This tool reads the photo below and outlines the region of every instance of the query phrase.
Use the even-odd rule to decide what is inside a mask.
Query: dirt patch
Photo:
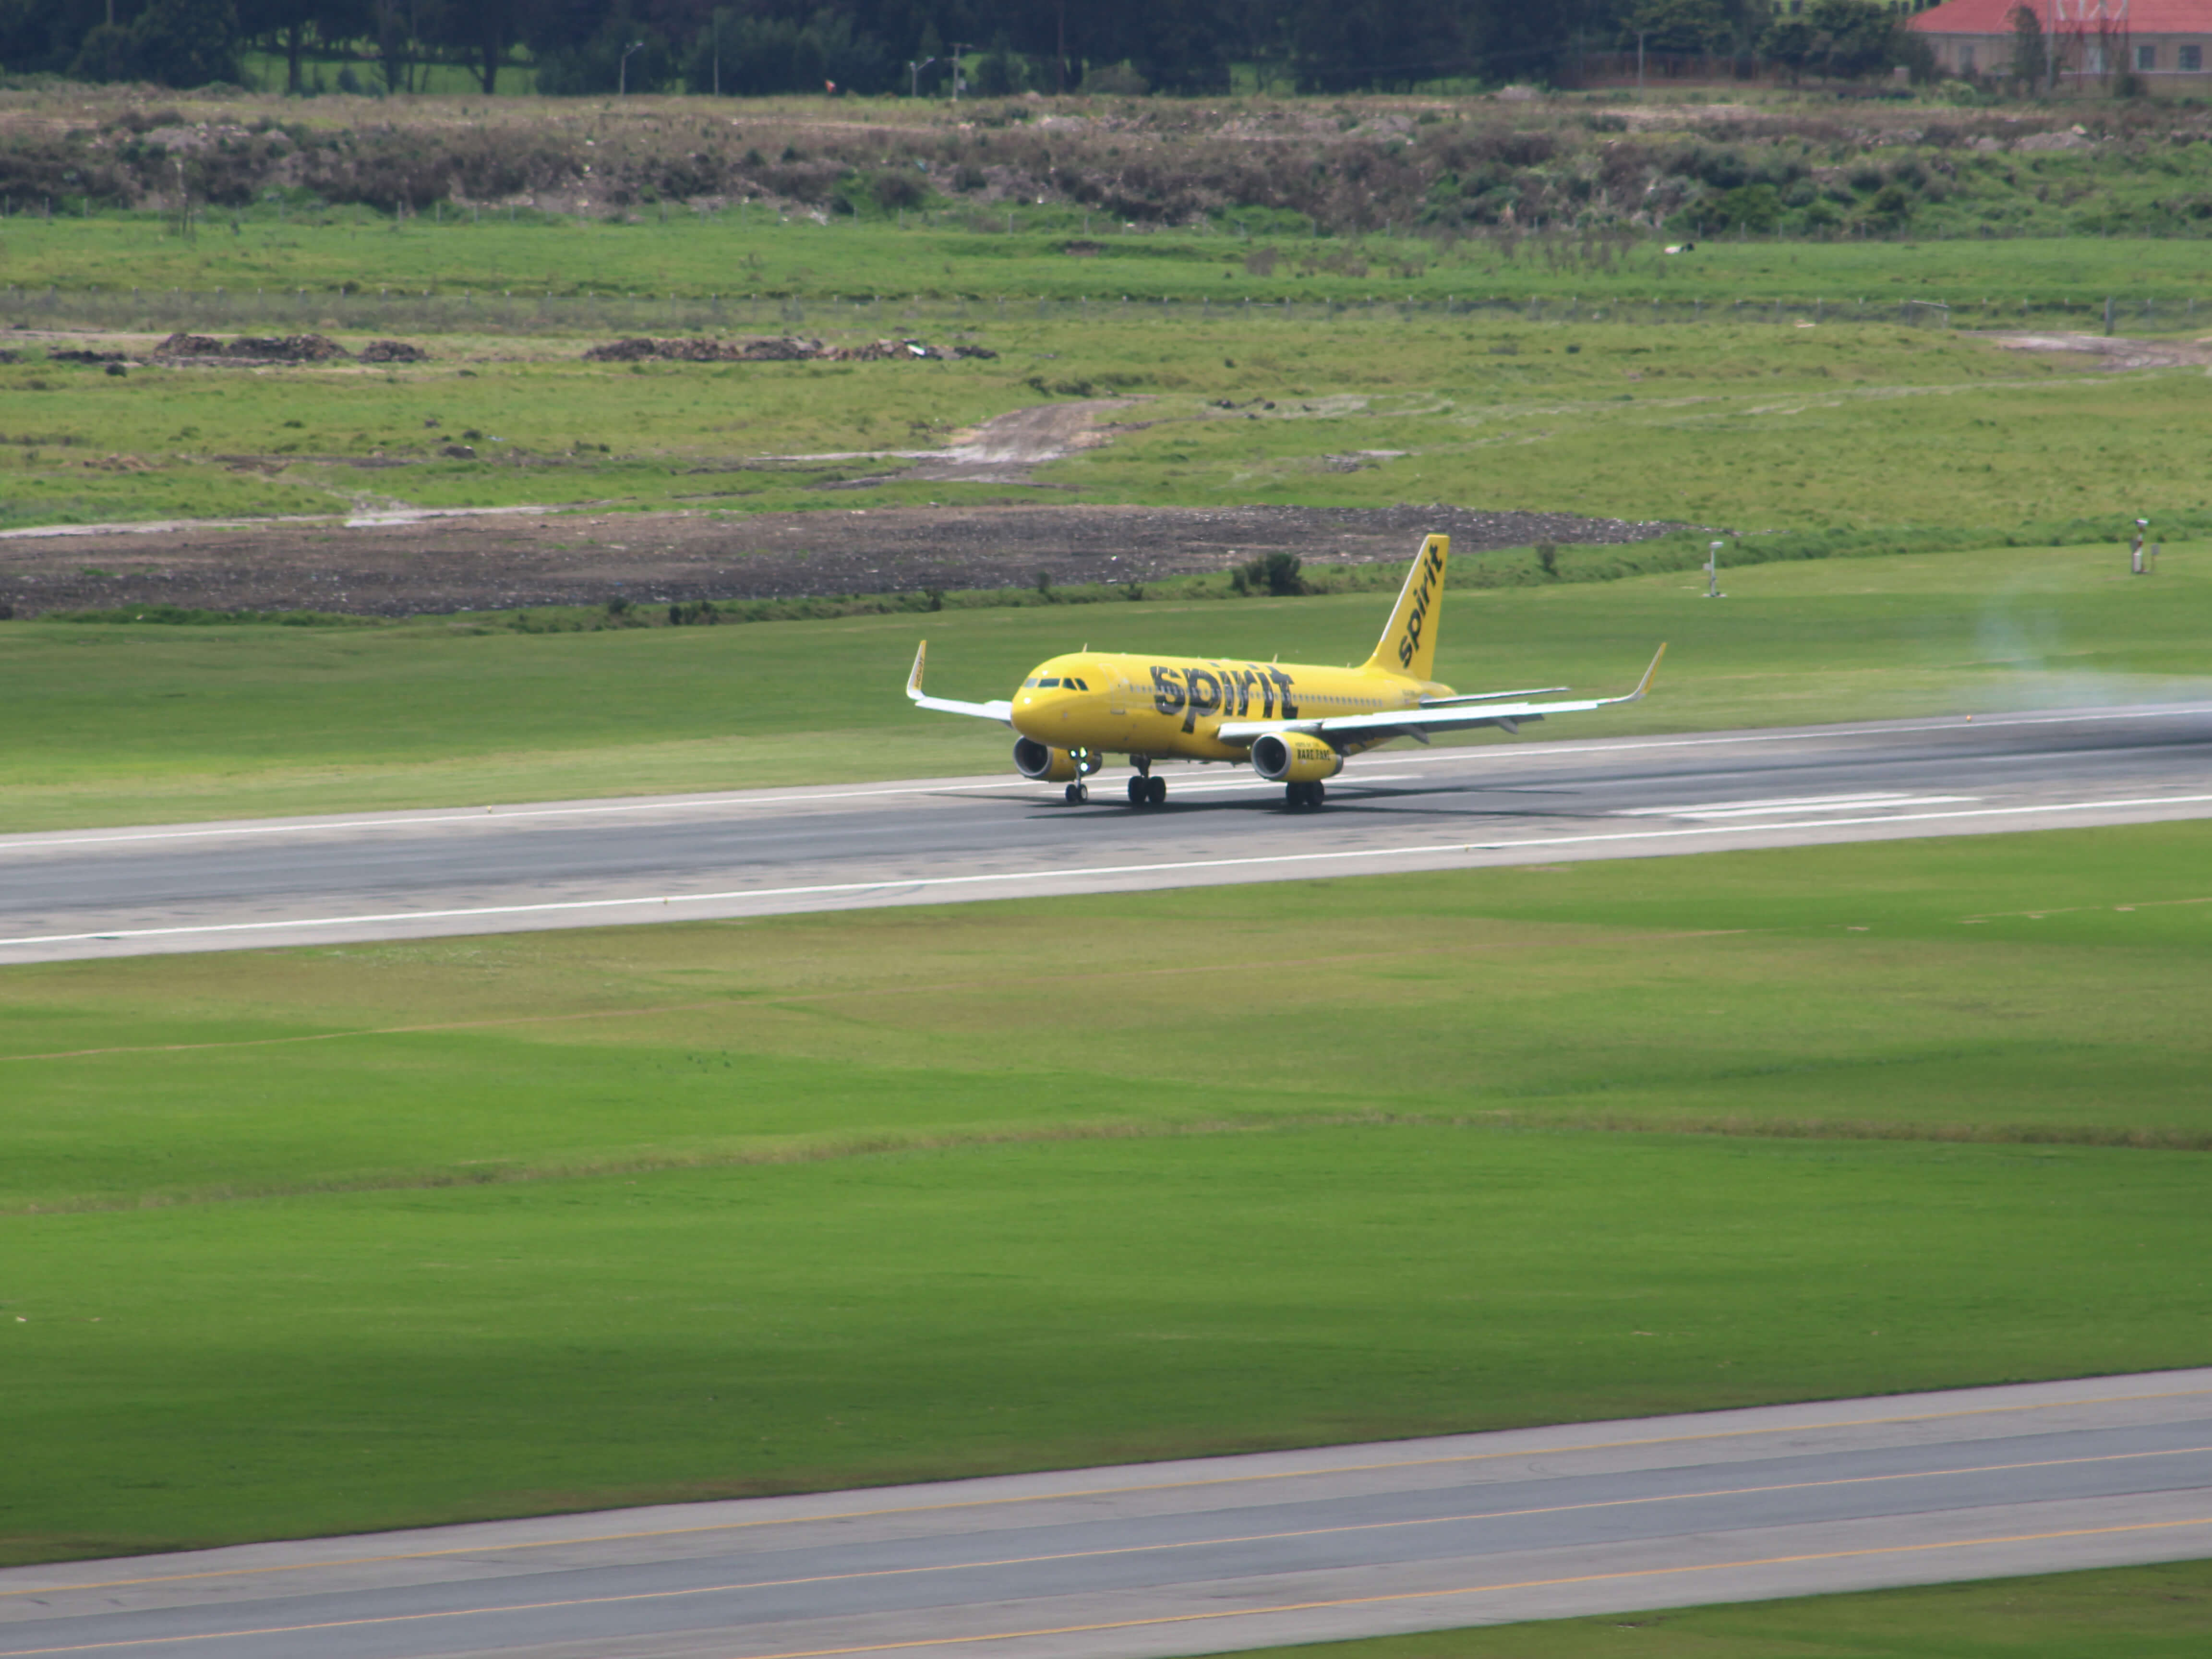
[[[640,337],[620,339],[589,349],[582,356],[586,362],[632,362],[655,360],[700,362],[821,361],[827,362],[943,360],[949,358],[995,359],[998,353],[986,348],[963,344],[948,351],[917,339],[884,339],[844,346],[831,346],[819,340],[787,337],[760,337],[727,340],[698,337],[659,339]]]
[[[700,514],[505,514],[343,527],[335,523],[189,526],[160,532],[0,540],[0,599],[22,617],[49,611],[158,604],[209,610],[307,610],[391,616],[559,605],[764,599],[1028,586],[1042,572],[1056,585],[1144,581],[1168,575],[1218,572],[1276,550],[1320,564],[1405,562],[1425,533],[1449,532],[1462,553],[1539,542],[1617,544],[1644,540],[1680,526],[1552,514],[1407,507],[1380,509],[1024,506],[974,509],[909,507],[725,516]]]
[[[1094,398],[1018,409],[953,434],[949,446],[939,449],[836,452],[758,457],[696,469],[702,471],[771,469],[870,461],[886,462],[885,470],[816,487],[824,489],[872,489],[898,480],[984,482],[1034,486],[1028,468],[1103,445],[1122,432],[1141,429],[1147,422],[1106,422],[1101,416],[1142,402],[1143,398]]]
[[[2154,340],[2064,332],[2011,332],[1984,336],[2001,349],[2038,354],[2061,354],[2096,358],[2097,367],[2114,370],[2199,366],[2212,368],[2212,340]]]

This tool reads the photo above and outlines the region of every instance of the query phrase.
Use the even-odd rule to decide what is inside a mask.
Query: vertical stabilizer
[[[1433,679],[1433,662],[1449,552],[1449,536],[1436,534],[1427,537],[1412,566],[1381,640],[1365,668],[1406,675],[1425,682]]]

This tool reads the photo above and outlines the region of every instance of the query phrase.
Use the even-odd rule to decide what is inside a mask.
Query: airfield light
[[[1708,592],[1705,597],[1715,599],[1724,597],[1717,588],[1717,568],[1719,556],[1723,545],[1721,540],[1714,540],[1709,544],[1709,555],[1706,567],[1709,580]]]

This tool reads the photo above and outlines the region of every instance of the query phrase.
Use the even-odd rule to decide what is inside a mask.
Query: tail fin
[[[1449,536],[1436,533],[1426,538],[1409,571],[1386,629],[1365,668],[1409,676],[1424,682],[1433,678],[1433,661],[1449,552]]]

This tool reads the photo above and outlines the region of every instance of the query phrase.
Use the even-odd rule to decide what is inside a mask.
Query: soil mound
[[[155,348],[155,356],[173,360],[214,358],[229,362],[322,362],[353,355],[337,342],[317,333],[283,337],[239,336],[227,343],[210,336],[178,332],[167,337]]]
[[[429,361],[429,354],[420,347],[407,342],[388,339],[371,341],[359,354],[359,361],[365,363],[420,362]]]

